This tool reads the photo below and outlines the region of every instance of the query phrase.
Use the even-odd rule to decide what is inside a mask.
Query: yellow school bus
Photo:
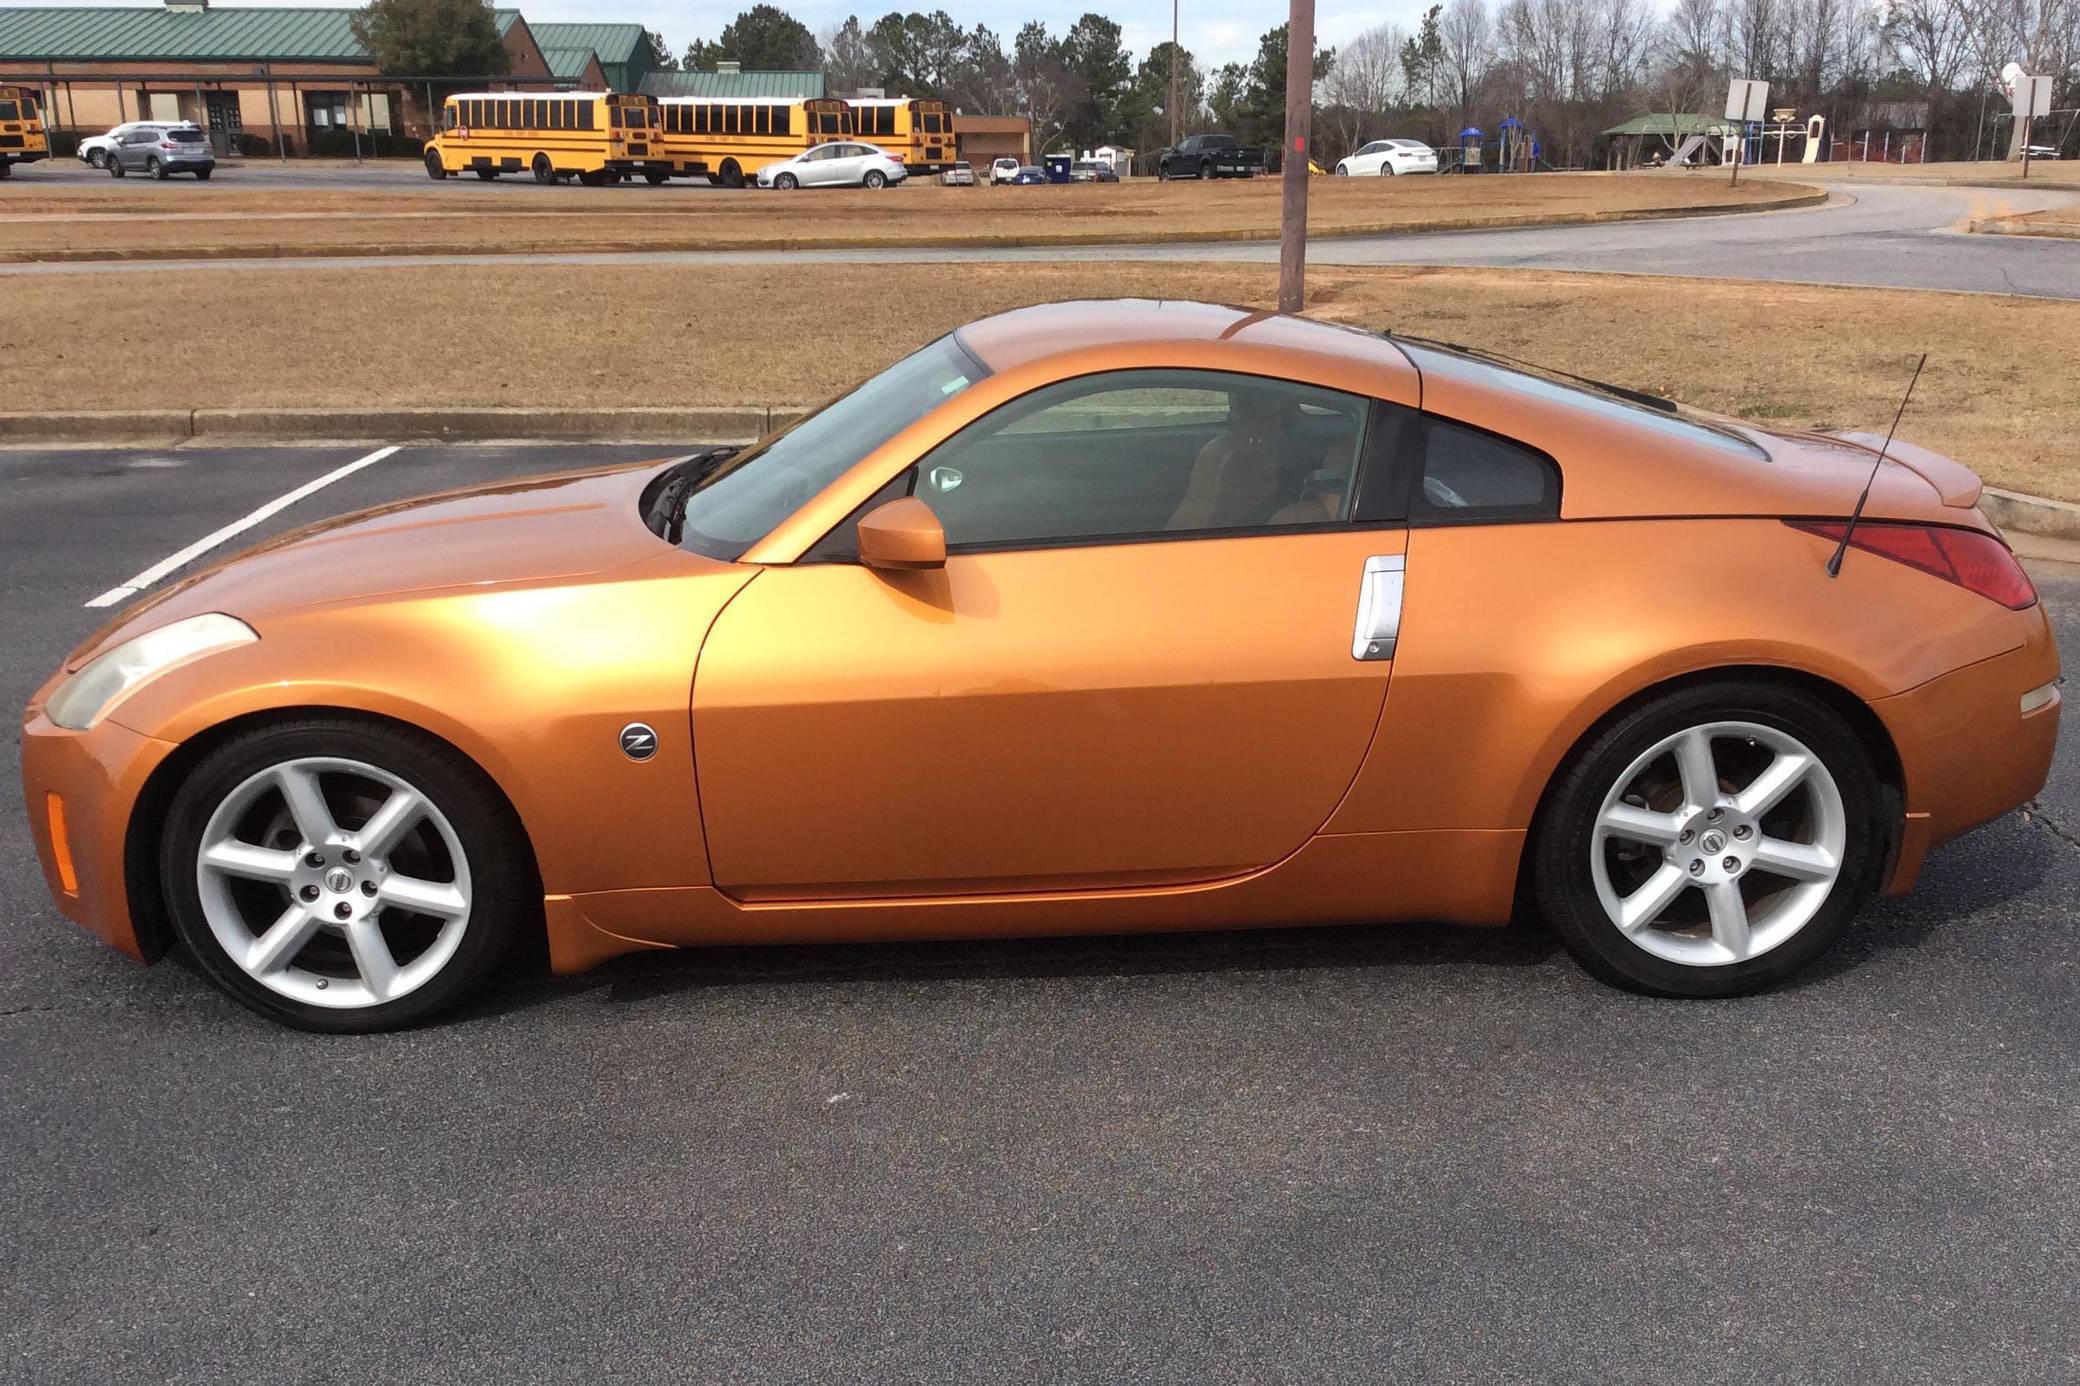
[[[669,177],[669,168],[657,148],[657,101],[645,94],[585,92],[480,92],[451,95],[443,104],[440,129],[423,153],[428,174],[438,180],[467,170],[488,181],[504,174],[530,173],[538,183],[548,184],[574,177],[586,186],[597,186],[639,174],[655,185]]]
[[[850,134],[846,102],[838,99],[665,97],[660,100],[661,146],[672,173],[687,176],[707,175],[711,182],[740,188],[765,165],[795,156],[815,145]]]
[[[902,161],[911,175],[943,170],[957,160],[953,115],[947,103],[938,100],[890,98],[886,99],[861,99],[850,101],[854,136],[883,148],[891,156]]]
[[[0,179],[9,176],[14,164],[40,161],[48,156],[48,143],[40,106],[40,93],[32,86],[0,85]]]

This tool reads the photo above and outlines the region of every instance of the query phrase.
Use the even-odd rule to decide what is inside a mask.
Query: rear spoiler
[[[1855,431],[1835,431],[1826,435],[1855,445],[1876,454],[1883,448],[1886,457],[1920,476],[1934,488],[1945,507],[1969,510],[1977,505],[1983,490],[1982,480],[1973,470],[1954,460],[1926,448],[1894,438],[1888,448],[1882,435]]]

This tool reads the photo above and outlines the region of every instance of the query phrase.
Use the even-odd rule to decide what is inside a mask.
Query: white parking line
[[[321,476],[271,501],[142,571],[126,581],[85,603],[87,608],[103,608],[127,601],[169,574],[301,500],[348,476],[385,459],[399,450],[399,444],[381,448]]]

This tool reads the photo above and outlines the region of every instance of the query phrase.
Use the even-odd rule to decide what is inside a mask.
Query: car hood
[[[457,490],[351,513],[282,534],[192,576],[132,606],[74,650],[65,664],[71,670],[129,636],[202,612],[221,612],[248,620],[299,607],[464,586],[479,589],[584,577],[676,551],[648,529],[640,515],[640,493],[661,464],[652,462]]]

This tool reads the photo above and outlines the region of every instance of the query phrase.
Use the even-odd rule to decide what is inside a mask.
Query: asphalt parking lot
[[[1840,950],[1794,987],[1743,1001],[1683,1004],[1627,996],[1591,982],[1539,930],[1363,929],[873,948],[738,949],[627,960],[574,980],[513,978],[450,1024],[402,1035],[329,1040],[278,1029],[219,997],[177,960],[142,970],[62,919],[47,900],[18,803],[0,811],[0,1204],[8,1212],[0,1293],[0,1379],[25,1382],[750,1381],[2070,1382],[2080,1375],[2080,1183],[2072,1163],[2080,1080],[2080,719],[2068,718],[2052,785],[2039,803],[1938,852],[1913,898],[1871,905]],[[0,453],[0,695],[14,708],[105,613],[84,604],[263,503],[370,454],[361,448]],[[674,449],[408,445],[269,517],[237,540],[424,490]],[[2080,649],[2080,575],[2038,574],[2066,650]],[[0,746],[0,783],[19,782],[13,742]]]

